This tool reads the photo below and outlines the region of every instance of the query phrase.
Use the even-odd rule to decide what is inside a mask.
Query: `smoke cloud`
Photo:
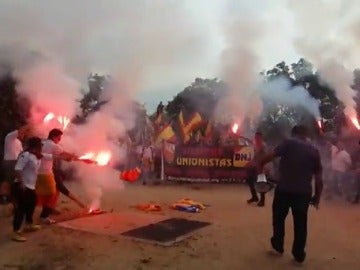
[[[264,83],[259,87],[262,99],[266,102],[266,101],[270,102],[274,104],[280,104],[289,106],[294,107],[301,106],[311,114],[317,119],[320,119],[319,101],[313,98],[305,88],[301,86],[292,87],[290,80],[284,77],[278,78]]]
[[[259,70],[260,70],[259,59],[259,55],[256,47],[261,39],[262,30],[260,21],[256,20],[240,20],[237,17],[225,25],[224,33],[226,42],[226,46],[223,52],[221,61],[222,73],[222,77],[229,87],[229,94],[221,99],[215,113],[220,118],[216,120],[228,122],[234,120],[241,126],[246,116],[253,119],[258,116],[262,109],[259,94],[256,88],[260,81]]]
[[[110,150],[112,154],[112,162],[122,162],[126,156],[119,147],[118,140],[134,125],[135,115],[132,101],[138,91],[145,88],[153,89],[165,85],[163,77],[172,84],[177,84],[185,79],[190,81],[206,61],[208,54],[209,35],[203,31],[202,24],[187,9],[187,2],[182,3],[173,1],[159,2],[141,0],[135,1],[108,1],[100,4],[96,1],[76,2],[67,0],[54,3],[45,0],[23,1],[11,1],[5,0],[0,3],[0,24],[4,26],[0,30],[0,63],[12,67],[14,76],[19,80],[18,91],[30,99],[32,106],[32,121],[37,127],[39,134],[45,137],[49,129],[57,125],[54,121],[47,125],[43,124],[42,120],[47,113],[52,112],[56,117],[61,116],[73,117],[78,109],[77,101],[81,98],[80,89],[86,83],[89,71],[111,74],[112,80],[103,92],[103,98],[109,101],[100,111],[93,114],[85,125],[78,126],[70,125],[65,131],[62,143],[65,149],[82,155],[90,151]],[[83,180],[90,197],[99,197],[103,192],[98,192],[98,188],[122,188],[118,173],[108,167],[94,167],[76,163],[78,176]]]
[[[360,50],[358,46],[360,35],[358,28],[360,21],[360,8],[357,1],[350,0],[344,1],[337,0],[333,1],[315,1],[308,0],[304,1],[290,1],[290,9],[294,15],[296,27],[300,32],[298,38],[296,39],[295,46],[300,53],[314,63],[319,72],[320,77],[324,83],[328,85],[334,89],[338,98],[343,102],[346,108],[345,112],[350,118],[356,115],[354,107],[355,103],[353,99],[355,94],[351,87],[353,83],[353,70],[359,62],[360,58]]]
[[[250,118],[250,122],[254,125],[258,119],[263,109],[263,105],[262,101],[269,101],[275,104],[281,104],[295,107],[302,106],[315,117],[319,119],[319,103],[308,94],[307,90],[299,86],[294,88],[286,78],[281,78],[264,83],[264,79],[260,74],[266,55],[279,48],[278,44],[274,43],[273,31],[279,27],[287,17],[277,18],[268,14],[254,13],[250,12],[250,15],[234,12],[234,16],[230,18],[228,23],[223,25],[225,44],[221,60],[221,67],[222,77],[229,87],[229,94],[221,100],[219,105],[216,109],[216,115],[218,115],[219,121],[235,121],[241,125],[246,117]],[[285,15],[288,10],[284,9],[280,5],[275,7],[277,14]],[[234,8],[237,3],[234,1]]]

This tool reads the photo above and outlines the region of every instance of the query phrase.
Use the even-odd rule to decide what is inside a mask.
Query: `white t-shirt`
[[[62,147],[55,143],[51,140],[49,139],[47,139],[43,141],[42,153],[46,154],[57,155],[63,152],[63,151]],[[42,159],[41,162],[39,170],[39,174],[49,174],[53,173],[53,159]]]
[[[349,168],[351,165],[351,158],[349,154],[344,150],[339,151],[334,145],[331,150],[332,154],[331,166],[334,171],[342,172],[346,172]]]
[[[19,155],[23,150],[22,144],[20,140],[16,137],[18,137],[18,129],[7,134],[5,138],[4,149],[4,160],[17,160],[17,159]]]
[[[39,159],[33,154],[29,152],[25,151],[26,152],[21,153],[16,163],[15,168],[16,171],[21,171],[24,186],[27,188],[34,190],[40,165],[42,160],[52,160],[52,155],[47,154],[43,154],[43,158],[41,160]],[[17,182],[16,178],[14,182]]]

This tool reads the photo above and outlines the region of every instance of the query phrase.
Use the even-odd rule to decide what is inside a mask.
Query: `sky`
[[[352,3],[353,18],[358,18],[356,0],[203,0],[109,0],[100,2],[96,0],[78,1],[66,0],[60,1],[36,0],[1,0],[0,5],[0,25],[5,26],[0,28],[0,57],[15,62],[18,66],[29,65],[29,57],[25,57],[26,52],[34,52],[59,64],[64,72],[80,84],[84,84],[89,72],[106,73],[125,81],[133,97],[140,100],[151,113],[160,101],[166,104],[170,100],[198,77],[209,78],[224,78],[224,58],[229,49],[244,50],[253,55],[256,63],[250,68],[259,71],[270,68],[281,61],[292,63],[298,60],[305,53],[297,45],[297,39],[302,29],[303,17],[297,21],[292,9],[303,10],[313,17],[305,28],[308,33],[314,25],[320,31],[320,27],[331,28],[332,21],[325,19],[323,24],[316,23],[327,15],[311,8],[314,2],[318,3],[317,7],[324,3],[330,7],[329,12],[343,11],[340,4]],[[318,33],[314,32],[315,42]]]
[[[142,89],[139,94],[139,99],[143,102],[149,110],[154,110],[160,99],[165,103],[170,100],[179,92],[191,83],[196,77],[217,78],[221,77],[221,72],[219,69],[219,60],[226,45],[223,35],[223,25],[231,18],[254,18],[264,20],[268,23],[268,27],[264,27],[264,40],[260,42],[258,51],[259,55],[260,65],[259,71],[270,68],[284,60],[289,63],[297,61],[300,57],[293,45],[294,40],[296,33],[292,15],[288,10],[284,0],[257,0],[247,1],[201,0],[193,1],[189,1],[185,1],[188,12],[194,16],[211,45],[207,56],[198,56],[198,61],[201,63],[195,71],[186,69],[179,71],[179,81],[175,83],[171,81],[166,82],[162,85],[155,85],[153,89]]]

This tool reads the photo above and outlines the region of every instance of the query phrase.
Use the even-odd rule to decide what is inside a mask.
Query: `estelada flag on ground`
[[[183,110],[181,111],[179,115],[179,123],[180,129],[184,143],[187,143],[190,139],[192,131],[197,128],[201,125],[203,121],[201,115],[197,112],[192,115],[187,122],[186,120],[185,122]]]
[[[171,141],[177,138],[174,131],[170,123],[169,123],[163,127],[159,132],[155,140],[155,145],[159,145],[162,141]]]

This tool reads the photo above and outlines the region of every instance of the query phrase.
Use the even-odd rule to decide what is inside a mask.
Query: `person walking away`
[[[253,159],[248,167],[248,185],[250,190],[251,196],[251,198],[246,202],[249,203],[258,202],[256,206],[263,207],[265,204],[265,193],[260,193],[260,200],[259,202],[259,198],[255,189],[255,184],[257,180],[258,170],[258,164],[261,158],[265,155],[266,151],[262,133],[260,132],[256,132],[254,138],[253,144],[254,150],[254,155]]]
[[[41,222],[47,224],[51,224],[55,222],[55,221],[49,218],[50,215],[56,204],[57,198],[57,193],[55,177],[53,171],[53,160],[42,160],[40,165],[39,172],[36,183],[36,193],[38,197],[38,202],[42,209],[40,216]],[[63,133],[60,129],[52,129],[48,135],[48,139],[43,141],[43,153],[52,155],[60,157],[65,160],[70,161],[77,158],[75,155],[65,152],[59,144],[61,140]]]
[[[31,129],[30,125],[26,125],[16,130],[15,130],[7,134],[4,141],[4,158],[2,166],[3,177],[0,181],[0,187],[2,199],[3,203],[7,203],[11,201],[10,188],[15,178],[15,170],[14,170],[17,159],[19,155],[23,150],[22,141]]]
[[[14,197],[15,207],[13,222],[13,233],[12,240],[20,242],[26,241],[26,238],[21,235],[21,228],[24,218],[26,222],[25,231],[35,231],[41,228],[33,223],[33,216],[36,205],[36,199],[35,186],[39,168],[42,158],[52,160],[52,155],[42,155],[42,143],[40,138],[36,137],[31,137],[28,141],[27,149],[20,154],[15,166],[15,172],[16,178],[12,186],[12,193]]]
[[[345,150],[344,145],[342,142],[339,141],[335,143],[337,144],[332,146],[331,151],[331,161],[332,173],[333,173],[331,181],[330,194],[328,194],[329,200],[333,194],[340,196],[342,195],[342,192],[345,185],[344,181],[347,181],[346,177],[347,173],[351,166],[352,162],[349,153]]]
[[[354,204],[359,204],[360,200],[360,149],[358,149],[354,154],[352,159],[353,163],[353,167],[355,176],[355,188],[354,186],[355,192],[355,197],[353,201],[351,202]],[[359,144],[360,146],[360,142],[359,140]]]
[[[271,152],[264,157],[260,163],[260,170],[267,163],[276,158],[280,158],[279,173],[279,181],[275,190],[272,208],[273,222],[273,235],[271,239],[272,248],[281,255],[284,251],[285,221],[290,208],[292,213],[294,222],[294,239],[292,247],[292,254],[295,260],[300,263],[304,261],[306,257],[305,247],[307,236],[307,226],[308,208],[310,204],[314,205],[318,210],[323,186],[321,161],[319,152],[311,143],[307,141],[307,131],[306,127],[299,125],[292,128],[292,138],[285,140]],[[313,176],[315,179],[315,194],[312,198],[312,182]]]

